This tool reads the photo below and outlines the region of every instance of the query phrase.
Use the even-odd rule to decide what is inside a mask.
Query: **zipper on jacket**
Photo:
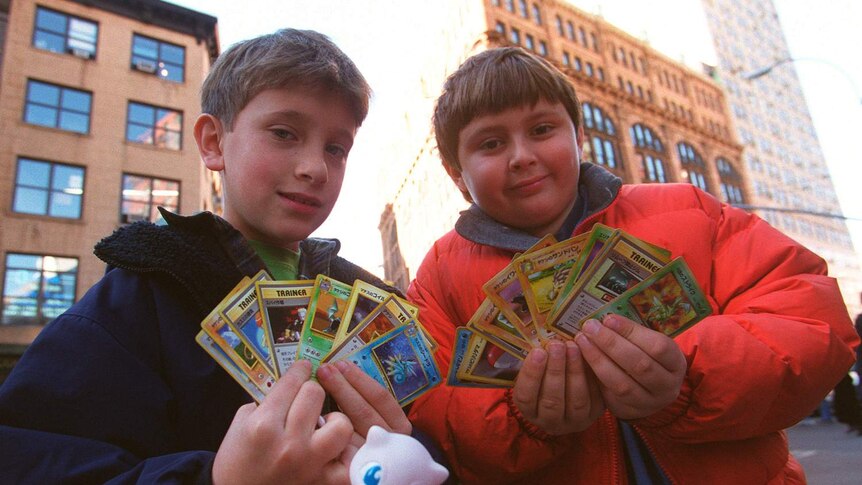
[[[605,427],[608,431],[607,438],[610,444],[611,454],[611,479],[610,483],[615,484],[621,484],[620,468],[626,466],[621,461],[619,430],[617,428],[616,419],[609,412],[605,412],[603,417],[607,425]]]
[[[644,434],[638,428],[638,427],[632,424],[630,425],[631,429],[635,432],[644,444],[649,452],[654,462],[659,468],[671,484],[675,484],[677,483],[669,473],[660,461],[657,456],[654,449],[649,441]]]

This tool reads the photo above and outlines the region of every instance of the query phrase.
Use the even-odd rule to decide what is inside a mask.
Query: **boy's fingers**
[[[286,413],[303,383],[309,380],[311,373],[311,362],[304,360],[299,360],[294,363],[281,378],[277,381],[259,407],[262,411],[267,412],[278,410],[282,410]]]
[[[373,378],[363,372],[353,363],[342,361],[335,363],[336,367],[345,378],[364,400],[384,418],[384,422],[389,426],[389,430],[409,435],[413,428],[402,408],[391,394]],[[363,429],[362,434],[366,433],[368,429]]]
[[[353,427],[349,418],[342,413],[334,412],[327,415],[325,424],[320,428],[315,430],[311,436],[310,445],[310,455],[321,458],[325,461],[337,460],[342,454],[344,450],[350,443],[354,433]]]
[[[566,418],[571,419],[577,419],[584,416],[591,416],[594,396],[590,391],[588,381],[585,374],[586,370],[577,345],[575,342],[570,341],[566,343],[566,383],[565,387],[566,405]]]
[[[513,390],[512,397],[513,401],[526,418],[532,421],[537,417],[536,407],[548,357],[547,351],[541,348],[535,348],[530,351],[520,370]]]
[[[547,347],[548,358],[541,389],[537,409],[538,415],[547,420],[555,421],[561,419],[565,416],[566,362],[566,345],[562,342],[550,342]]]
[[[384,418],[349,381],[335,364],[324,364],[318,370],[318,379],[339,406],[340,410],[348,416],[359,433],[364,435],[372,424],[387,426]],[[375,385],[379,387],[375,380]]]
[[[681,352],[675,352],[676,345],[673,339],[659,332],[647,328],[621,316],[615,315],[609,315],[601,322],[604,326],[619,334],[648,354],[664,368],[672,372],[686,366],[684,359],[679,359]]]
[[[287,414],[285,425],[286,432],[304,437],[311,436],[315,429],[319,423],[319,418],[325,397],[325,392],[318,384],[312,381],[306,381],[301,386]]]

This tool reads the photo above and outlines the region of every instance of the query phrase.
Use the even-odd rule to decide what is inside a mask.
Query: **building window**
[[[126,140],[131,142],[154,145],[160,147],[177,150],[181,150],[182,134],[182,120],[183,116],[181,112],[169,109],[129,101],[126,135]]]
[[[725,201],[731,204],[743,204],[744,200],[741,189],[742,181],[741,176],[727,160],[719,157],[716,161],[716,167],[718,171],[720,180],[721,195]]]
[[[509,12],[513,12],[514,14],[515,9],[514,4],[514,0],[506,0],[506,8]]]
[[[506,27],[503,23],[498,21],[495,27],[496,31],[505,37],[506,33]]]
[[[583,27],[579,27],[578,30],[578,34],[579,40],[582,45],[586,47],[589,47],[587,40],[586,33],[585,29]]]
[[[570,66],[571,62],[571,58],[569,53],[567,52],[563,52],[562,61],[563,65],[567,67]]]
[[[518,29],[512,28],[511,31],[511,42],[517,45],[520,45],[520,32]]]
[[[28,80],[26,99],[24,110],[24,121],[31,124],[87,134],[89,129],[92,94],[88,92],[33,80]]]
[[[77,258],[16,253],[7,253],[5,260],[5,274],[3,288],[3,304],[2,325],[44,325],[68,309],[74,302],[77,279],[78,262]]]
[[[538,5],[539,4],[533,3],[532,6],[532,10],[533,18],[536,24],[538,25],[542,25],[542,21],[540,9]]]
[[[575,28],[572,22],[571,21],[567,21],[566,25],[568,37],[570,40],[575,41]]]
[[[128,174],[123,174],[122,193],[122,200],[120,216],[120,222],[129,223],[141,220],[155,222],[159,220],[160,216],[158,209],[159,205],[173,212],[179,212],[180,182],[144,176]]]
[[[622,162],[619,149],[619,136],[615,125],[602,109],[588,102],[583,102],[582,109],[585,137],[589,141],[585,145],[585,160],[606,167],[616,174],[622,177]]]
[[[525,36],[525,47],[529,50],[535,50],[534,39],[532,35],[528,34],[526,35]]]
[[[153,74],[161,78],[180,83],[184,81],[184,69],[185,47],[134,34],[132,44],[131,67],[136,70],[147,73]]]
[[[682,179],[707,192],[706,177],[705,179],[706,167],[705,162],[699,153],[687,142],[681,142],[677,144],[677,150],[682,166]]]
[[[555,18],[556,25],[557,31],[559,36],[564,36],[564,31],[562,18],[558,15]]]
[[[32,43],[36,48],[61,53],[69,53],[82,58],[89,59],[95,58],[98,33],[98,24],[92,21],[84,19],[41,7],[37,7],[36,12],[34,31]]]
[[[80,219],[81,211],[84,183],[84,168],[64,164],[41,161],[25,158],[18,158],[13,204],[13,212],[71,219]]]
[[[522,18],[529,18],[528,9],[526,0],[519,0],[519,12]]]
[[[591,62],[586,62],[585,65],[585,72],[587,76],[592,77],[593,75],[593,66]]]
[[[641,170],[642,170],[641,177],[642,181],[663,183],[669,181],[665,170],[663,161],[664,149],[662,142],[653,133],[651,129],[639,123],[634,125],[630,129],[630,135],[636,152],[641,158],[642,163]]]
[[[605,81],[605,77],[606,78],[604,69],[602,67],[598,67],[597,69],[597,73],[598,77],[601,81]]]

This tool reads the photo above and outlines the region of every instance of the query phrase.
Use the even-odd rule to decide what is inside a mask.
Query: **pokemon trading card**
[[[453,387],[495,388],[501,387],[493,384],[466,381],[460,380],[457,376],[458,370],[462,362],[467,351],[468,344],[473,333],[469,328],[463,327],[457,327],[456,332],[453,352],[448,371],[447,376],[446,384]]]
[[[633,287],[657,271],[669,262],[669,252],[660,250],[624,232],[620,231],[605,243],[602,251],[582,274],[570,293],[560,307],[558,312],[551,316],[547,324],[553,329],[573,338],[579,330],[581,323],[591,314],[627,290]]]
[[[354,330],[365,318],[391,294],[390,292],[383,290],[371,284],[361,280],[356,280],[353,285],[345,313],[345,319],[347,325],[341,325],[334,341],[334,346],[340,344],[348,334]],[[402,298],[395,296],[404,308],[410,312],[411,316],[415,318],[418,313],[418,308]]]
[[[514,327],[487,297],[475,312],[465,326],[473,331],[481,334],[487,339],[499,346],[503,346],[510,349],[515,353],[526,355],[533,346],[523,339]]]
[[[678,257],[651,276],[626,292],[588,317],[599,319],[610,313],[621,315],[669,336],[674,337],[712,313],[712,308],[689,268],[682,258]]]
[[[585,245],[589,235],[585,233],[571,238],[534,252],[523,254],[514,260],[514,266],[519,280],[524,291],[524,296],[533,320],[537,328],[540,340],[544,341],[553,337],[553,333],[548,331],[544,326],[544,322],[548,313],[559,296],[575,262]]]
[[[394,295],[390,295],[361,322],[337,347],[333,347],[330,353],[324,358],[323,362],[334,362],[344,359],[348,355],[367,345],[378,338],[399,327],[415,322],[409,312]]]
[[[221,309],[221,314],[224,319],[237,335],[263,364],[267,366],[270,374],[275,375],[275,368],[274,363],[265,331],[255,288],[255,283],[259,281],[267,281],[272,280],[266,272],[261,269],[251,280],[248,284],[230,298]]]
[[[323,275],[318,275],[315,282],[302,331],[297,358],[311,361],[314,372],[325,356],[329,353],[332,348],[334,338],[343,322],[344,315],[352,287],[344,283]]]
[[[292,281],[261,281],[256,283],[256,287],[265,329],[272,354],[274,356],[276,376],[281,377],[296,360],[300,340],[310,298],[314,285],[314,280],[296,280]]]
[[[479,334],[474,333],[467,344],[467,348],[456,375],[459,380],[491,384],[501,387],[512,387],[523,363],[523,358],[509,352],[504,349],[493,344]]]
[[[240,384],[253,399],[258,403],[262,402],[265,394],[237,365],[205,331],[201,330],[196,336],[195,340],[236,382]]]
[[[391,393],[402,407],[408,404],[429,390],[442,382],[440,372],[432,352],[426,345],[417,326],[411,322],[386,334],[347,356],[346,360],[355,364],[368,375],[375,379]]]
[[[240,371],[248,377],[251,381],[263,394],[267,394],[275,382],[274,374],[262,363],[238,336],[236,332],[230,327],[220,313],[222,305],[232,296],[228,295],[225,300],[213,310],[201,322],[202,329],[236,366]]]

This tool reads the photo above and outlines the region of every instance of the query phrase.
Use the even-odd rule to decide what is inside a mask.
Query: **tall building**
[[[770,0],[702,0],[718,60],[717,74],[726,88],[736,131],[744,147],[743,157],[752,185],[751,199],[748,203],[757,213],[776,227],[826,259],[832,276],[837,278],[847,305],[853,315],[860,312],[859,296],[862,291],[862,273],[845,220],[837,217],[841,212],[827,165],[822,152],[774,3]]]
[[[431,53],[417,52],[424,65],[420,85],[431,91],[418,106],[410,106],[411,116],[424,116],[425,124],[416,126],[408,139],[419,140],[422,148],[410,155],[410,163],[387,168],[383,187],[394,188],[381,219],[385,277],[404,287],[435,239],[451,228],[459,210],[467,206],[442,168],[429,125],[432,102],[446,76],[469,55],[494,46],[519,45],[542,56],[563,70],[571,79],[582,103],[586,138],[584,144],[585,159],[614,171],[628,183],[691,183],[733,204],[745,204],[752,197],[741,160],[743,147],[736,141],[727,103],[721,87],[715,80],[672,60],[614,26],[563,1],[477,0],[437,6],[438,13],[423,18],[449,23],[438,26],[444,40],[428,48]]]
[[[157,205],[186,213],[218,207],[218,181],[201,165],[193,139],[193,122],[199,110],[199,87],[219,51],[216,18],[157,0],[0,0],[0,163],[0,289],[3,303],[0,324],[0,380],[44,325],[75,302],[103,273],[106,266],[92,254],[93,244],[122,225],[139,220],[158,220]]]

